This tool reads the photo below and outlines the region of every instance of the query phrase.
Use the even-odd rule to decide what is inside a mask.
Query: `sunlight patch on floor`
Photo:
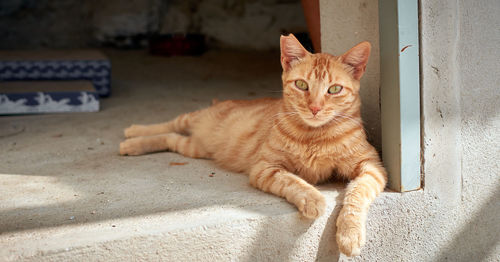
[[[0,205],[1,209],[28,208],[39,207],[73,201],[79,196],[79,192],[64,183],[60,183],[58,177],[30,175],[12,174],[0,174]]]

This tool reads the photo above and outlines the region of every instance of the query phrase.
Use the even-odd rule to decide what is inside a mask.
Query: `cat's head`
[[[284,100],[289,110],[298,114],[305,124],[314,127],[318,127],[326,124],[338,117],[349,117],[355,114],[359,113],[360,101],[359,97],[360,79],[364,73],[372,45],[367,42],[362,42],[351,49],[341,56],[335,56],[324,53],[313,54],[307,51],[291,33],[289,36],[281,36],[280,42],[281,50],[281,62],[283,69],[282,79]]]

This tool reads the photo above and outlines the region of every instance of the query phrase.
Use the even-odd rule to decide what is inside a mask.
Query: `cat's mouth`
[[[314,127],[318,127],[323,125],[327,123],[328,121],[323,117],[316,115],[312,116],[303,117],[304,122],[308,125]]]

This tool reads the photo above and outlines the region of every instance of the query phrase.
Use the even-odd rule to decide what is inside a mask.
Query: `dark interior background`
[[[0,49],[76,48],[111,46],[125,48],[143,48],[147,46],[149,36],[161,34],[201,34],[205,37],[208,48],[254,49],[261,50],[277,49],[279,45],[278,36],[283,33],[298,33],[307,31],[306,25],[301,5],[299,0],[132,0],[128,1],[116,0],[96,1],[98,0],[1,0],[0,5]]]

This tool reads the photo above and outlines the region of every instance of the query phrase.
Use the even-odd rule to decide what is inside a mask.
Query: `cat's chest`
[[[333,174],[335,167],[335,159],[332,155],[325,151],[320,149],[315,149],[314,147],[310,147],[306,149],[298,152],[289,153],[293,160],[289,164],[293,170],[289,170],[292,172],[306,180],[307,182],[315,184],[319,182],[323,181],[327,179]]]
[[[342,156],[344,154],[345,148],[343,144],[336,143],[318,142],[318,139],[299,139],[294,137],[283,135],[283,133],[275,132],[270,137],[269,141],[273,148],[282,152],[285,156],[283,160],[285,165],[289,171],[301,177],[310,183],[315,184],[319,182],[324,181],[329,178],[333,174],[339,160]]]

